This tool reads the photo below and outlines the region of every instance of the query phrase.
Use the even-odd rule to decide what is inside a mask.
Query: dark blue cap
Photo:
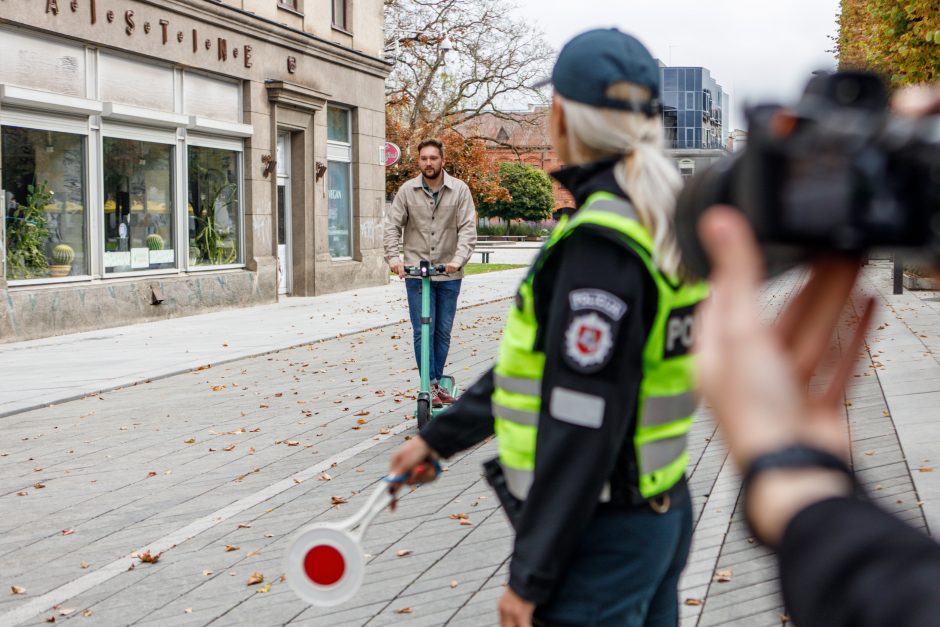
[[[557,93],[566,99],[597,107],[641,112],[651,116],[660,112],[660,71],[659,66],[647,49],[634,37],[613,28],[591,30],[576,36],[564,46],[553,69],[551,81]],[[650,89],[651,101],[624,100],[610,97],[607,92],[611,86],[621,82],[632,83]]]

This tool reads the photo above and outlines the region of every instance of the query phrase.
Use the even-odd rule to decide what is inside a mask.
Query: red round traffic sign
[[[401,149],[395,144],[388,141],[385,145],[385,159],[384,163],[385,167],[389,167],[397,163],[401,156]]]

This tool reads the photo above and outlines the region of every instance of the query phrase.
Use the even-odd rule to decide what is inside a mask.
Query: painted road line
[[[265,488],[245,497],[164,536],[136,552],[141,553],[148,551],[152,554],[166,553],[179,545],[259,504],[327,471],[335,464],[341,463],[383,442],[413,425],[413,421],[405,421],[391,428],[388,433],[374,436],[327,459]],[[128,554],[95,571],[35,598],[0,616],[0,626],[4,627],[18,625],[127,571],[130,566],[138,563],[139,559],[132,554]]]

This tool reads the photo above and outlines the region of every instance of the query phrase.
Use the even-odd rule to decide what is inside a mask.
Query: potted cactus
[[[50,267],[50,276],[58,278],[65,277],[70,274],[75,255],[73,248],[66,243],[60,243],[53,248],[51,256],[54,263]]]
[[[164,246],[164,240],[160,234],[153,233],[147,236],[146,241],[147,246],[150,251],[156,251],[163,250]]]

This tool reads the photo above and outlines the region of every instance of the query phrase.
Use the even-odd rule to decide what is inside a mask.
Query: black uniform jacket
[[[914,627],[940,624],[940,544],[870,503],[848,498],[834,498],[812,505],[794,517],[788,526],[779,549],[781,576],[784,599],[795,624],[803,626],[848,627]]]
[[[642,370],[643,349],[657,310],[657,289],[642,260],[606,229],[584,225],[556,246],[533,282],[534,302],[540,332],[535,344],[546,356],[536,453],[534,482],[515,519],[516,537],[510,569],[510,586],[519,596],[536,603],[545,603],[587,526],[599,509],[637,507],[642,501],[636,490],[636,463],[632,442]],[[490,399],[494,384],[491,370],[462,395],[455,405],[424,428],[420,434],[443,458],[476,444],[494,432]],[[579,208],[594,191],[606,191],[624,197],[613,176],[614,160],[565,169],[554,176],[573,193]],[[594,397],[591,415],[571,415],[571,408],[584,406],[570,403],[567,410],[552,415],[552,392],[561,387],[568,400]],[[599,497],[609,481],[610,501],[599,504]]]

